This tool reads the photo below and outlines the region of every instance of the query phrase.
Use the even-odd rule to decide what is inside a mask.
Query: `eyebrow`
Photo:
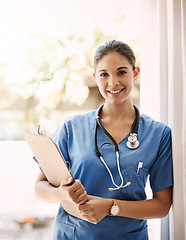
[[[128,67],[127,67],[121,67],[116,70],[118,70],[123,69],[121,68],[128,69]]]
[[[128,69],[129,68],[123,66],[116,69],[119,70],[120,70],[124,68],[124,69]],[[98,71],[98,73],[102,71],[107,71],[104,69],[102,69]]]

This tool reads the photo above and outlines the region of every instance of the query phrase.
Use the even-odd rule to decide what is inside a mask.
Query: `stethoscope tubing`
[[[104,127],[101,122],[100,116],[101,112],[102,109],[104,105],[103,105],[99,108],[98,113],[98,114],[96,118],[96,122],[95,135],[94,137],[95,141],[95,148],[97,156],[100,157],[101,155],[101,154],[98,149],[97,144],[97,133],[98,125],[104,133],[108,136],[113,143],[115,147],[115,151],[119,151],[119,148],[117,143],[113,137],[111,135]],[[131,133],[129,134],[135,134],[137,137],[139,122],[139,112],[138,108],[134,105],[133,104],[136,113],[136,117],[133,123],[131,129]]]
[[[100,116],[103,105],[99,108],[98,113],[98,114],[96,118],[96,123],[94,141],[95,139],[95,148],[97,156],[99,157],[102,163],[103,163],[109,174],[112,182],[115,187],[116,188],[109,188],[110,191],[116,190],[127,187],[127,186],[131,185],[131,182],[127,182],[127,184],[123,185],[124,184],[124,180],[122,175],[121,172],[119,160],[119,148],[117,143],[113,137],[111,135],[104,127],[101,122]],[[97,142],[97,137],[98,125],[104,133],[108,136],[113,143],[115,147],[115,148],[117,163],[118,172],[121,180],[121,184],[119,185],[116,184],[114,180],[113,176],[108,166],[104,160],[102,156],[102,155],[98,149]],[[129,143],[129,139],[127,142],[129,144],[126,144],[128,148],[132,149],[136,149],[139,145],[139,140],[138,142],[137,137],[139,122],[139,112],[138,108],[134,105],[134,108],[136,112],[136,117],[132,125],[130,135],[135,135],[136,137],[137,147],[135,147],[133,143]]]

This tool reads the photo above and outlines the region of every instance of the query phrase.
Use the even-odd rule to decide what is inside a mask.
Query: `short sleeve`
[[[66,126],[65,124],[61,124],[59,127],[52,136],[51,138],[57,145],[60,151],[66,162],[68,167],[69,167],[69,162],[68,149],[67,144],[68,140],[68,136]],[[35,156],[33,158],[36,162],[38,165],[40,170],[43,172],[43,171],[37,160]]]
[[[38,165],[39,169],[43,172],[43,171],[37,160],[35,156],[33,158]]]
[[[53,134],[51,138],[57,145],[67,165],[69,168],[70,160],[68,152],[68,141],[69,139],[68,134],[69,136],[67,129],[66,123],[62,124],[61,124],[54,134]]]
[[[153,192],[156,192],[173,185],[173,175],[172,156],[172,149],[171,132],[170,128],[166,126],[163,132],[156,160],[153,164],[150,169],[150,184]]]

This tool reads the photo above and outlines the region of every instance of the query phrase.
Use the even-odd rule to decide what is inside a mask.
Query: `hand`
[[[84,187],[83,186],[80,181],[81,180],[75,180],[75,182],[71,185],[70,185],[73,181],[73,180],[72,176],[61,183],[60,187],[57,188],[57,194],[60,202],[61,201],[65,200],[67,201],[71,201],[77,204],[84,204],[87,200],[87,194]]]
[[[94,196],[87,195],[89,196],[87,196],[88,201],[84,204],[83,205],[79,205],[79,209],[81,213],[88,221],[93,223],[97,223],[102,220],[105,216],[109,215],[109,210],[112,205],[112,201],[111,199],[107,199]]]

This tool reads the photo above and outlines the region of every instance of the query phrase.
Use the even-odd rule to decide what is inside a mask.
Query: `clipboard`
[[[42,169],[47,179],[50,183],[52,185],[55,187],[59,187],[61,184],[62,180],[72,176],[60,151],[55,143],[49,138],[41,134],[33,133],[25,133],[24,136],[31,149]],[[65,211],[69,214],[87,221],[88,220],[84,219],[78,208],[78,204],[77,206],[74,202],[65,201],[65,200],[60,202]]]

